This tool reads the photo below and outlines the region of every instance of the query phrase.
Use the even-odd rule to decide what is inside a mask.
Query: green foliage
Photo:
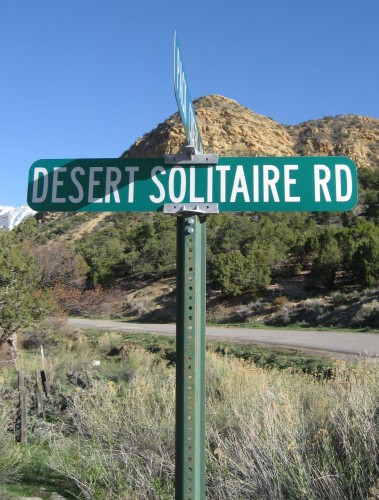
[[[352,257],[351,267],[355,274],[356,281],[366,287],[373,287],[378,285],[379,281],[379,227],[367,222],[366,222],[354,228],[354,239],[356,243],[356,249]]]
[[[104,230],[92,233],[84,237],[78,245],[77,249],[79,253],[84,259],[89,268],[90,277],[94,285],[98,283],[106,286],[111,284],[116,278],[125,260],[124,247],[116,230],[112,227]]]
[[[18,239],[19,233],[7,232],[0,232],[0,324],[5,333],[5,338],[9,334],[30,323],[44,318],[52,310],[52,303],[48,293],[39,289],[39,281],[38,272],[32,254],[29,252],[26,244],[22,244]]]
[[[129,217],[119,217],[113,226],[105,228],[84,236],[77,245],[77,250],[86,262],[90,269],[89,276],[93,283],[109,287],[117,277],[136,275],[161,275],[167,273],[173,273],[175,268],[176,244],[175,219],[158,214],[153,217],[144,214],[131,221]]]
[[[158,213],[155,217],[141,224],[141,226],[130,232],[128,242],[132,251],[138,253],[139,258],[134,263],[134,269],[139,274],[158,274],[173,273],[175,268],[176,248],[176,238],[175,219]]]
[[[238,296],[244,293],[259,294],[269,285],[272,275],[280,271],[286,264],[289,253],[298,254],[304,238],[305,228],[313,226],[300,214],[289,215],[279,214],[261,215],[239,214],[221,214],[209,220],[208,252],[209,256],[209,273],[212,285],[228,295]]]
[[[327,227],[322,229],[317,239],[317,255],[313,263],[312,270],[318,283],[323,284],[330,288],[334,287],[337,271],[341,268],[342,260],[342,253],[336,238],[336,230]]]
[[[305,257],[311,261],[311,267],[316,284],[331,288],[335,287],[337,274],[342,273],[354,283],[364,287],[370,287],[377,286],[379,279],[379,228],[374,223],[357,218],[355,222],[351,221],[349,227],[334,226],[327,226],[319,227],[309,235],[304,245],[303,263]]]
[[[223,292],[229,295],[236,296],[240,295],[245,292],[249,292],[254,294],[258,294],[269,284],[270,278],[270,268],[265,258],[266,254],[258,249],[256,251],[249,252],[246,256],[242,255],[240,251],[225,253],[220,253],[214,256],[212,263],[212,276],[214,285],[220,287]]]
[[[365,211],[365,215],[369,220],[373,220],[375,222],[379,222],[379,169],[374,170],[366,169],[360,169],[359,172],[360,192],[360,196],[361,202]]]

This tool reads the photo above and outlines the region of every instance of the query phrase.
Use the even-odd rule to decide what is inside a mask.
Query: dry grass
[[[7,395],[3,390],[3,385],[4,379],[0,374],[0,426],[2,430],[0,434],[0,484],[4,483],[9,479],[16,479],[21,465],[21,453],[19,448],[14,441],[12,434],[6,430],[12,431],[14,426],[16,401],[9,394]]]
[[[334,379],[319,381],[310,376],[257,368],[253,365],[209,353],[207,359],[207,497],[217,499],[346,499],[369,498],[369,489],[374,490],[379,474],[379,421],[378,417],[379,375],[376,364],[368,360],[355,365],[338,363]],[[125,362],[133,365],[133,377],[127,386],[97,381],[89,390],[78,390],[72,404],[70,426],[55,442],[50,466],[75,482],[86,498],[106,499],[139,498],[173,498],[174,464],[174,406],[175,372],[144,351],[135,349],[130,351]],[[67,433],[73,429],[76,437],[67,439]]]

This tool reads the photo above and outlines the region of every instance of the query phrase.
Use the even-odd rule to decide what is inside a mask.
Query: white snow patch
[[[4,206],[0,206],[0,228],[5,228],[10,230],[12,229],[25,220],[29,217],[37,213],[27,206],[16,207]]]

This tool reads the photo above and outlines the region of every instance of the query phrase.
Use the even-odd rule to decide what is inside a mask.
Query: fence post
[[[45,418],[43,403],[42,385],[41,380],[41,375],[40,373],[37,369],[35,373],[36,379],[36,386],[37,406],[37,417],[41,418]]]
[[[49,396],[49,388],[48,384],[47,377],[45,370],[41,370],[40,375],[41,373],[42,384],[44,392],[46,396]]]
[[[27,443],[27,433],[26,410],[26,395],[25,390],[24,375],[22,371],[18,371],[18,380],[19,400],[19,404],[20,410],[19,414],[20,420],[20,428],[19,441],[22,443]]]

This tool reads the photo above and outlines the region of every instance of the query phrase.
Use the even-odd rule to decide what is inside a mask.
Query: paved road
[[[212,327],[206,329],[206,337],[221,340],[230,340],[242,342],[247,342],[296,348],[303,350],[321,351],[349,355],[355,355],[359,354],[371,356],[379,356],[379,334],[341,332],[280,330],[255,329],[231,327]],[[132,323],[109,320],[100,320],[69,318],[68,324],[77,328],[87,328],[102,329],[140,333],[147,333],[165,335],[175,335],[175,324],[148,324]]]

